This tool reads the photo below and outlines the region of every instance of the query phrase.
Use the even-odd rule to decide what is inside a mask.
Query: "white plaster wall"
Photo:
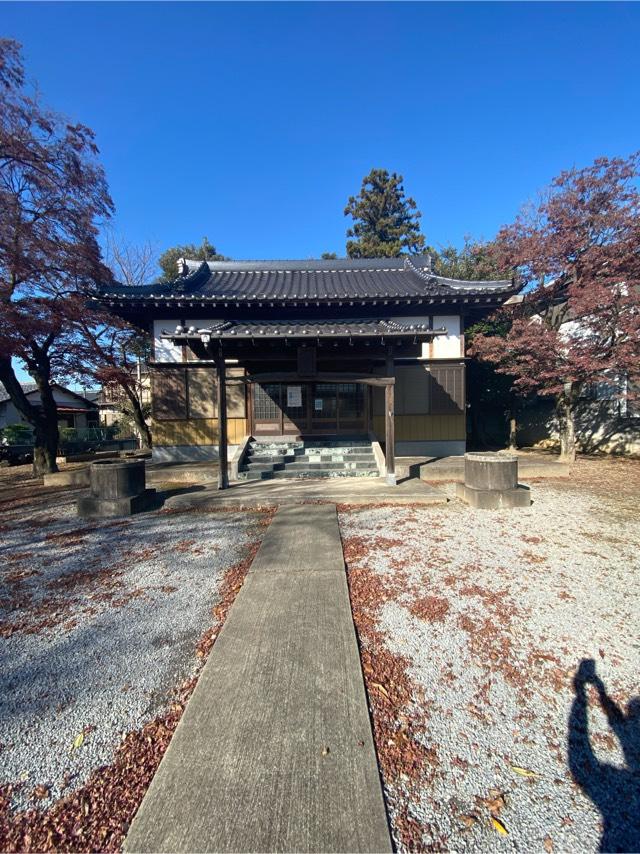
[[[446,359],[463,357],[463,353],[461,329],[461,320],[459,315],[437,315],[432,318],[432,329],[447,328],[447,336],[434,336],[431,344],[428,340],[422,344],[421,358]],[[401,324],[428,324],[429,316],[403,316],[390,318]]]
[[[182,351],[180,346],[172,343],[171,341],[161,338],[163,330],[167,332],[171,332],[175,330],[176,326],[181,325],[188,329],[191,326],[201,329],[207,328],[214,324],[219,322],[219,319],[186,319],[183,323],[179,319],[155,320],[153,324],[154,348],[154,356],[156,362],[182,362]]]
[[[439,359],[459,358],[463,356],[462,347],[461,324],[459,315],[435,315],[433,318],[433,326],[434,330],[443,327],[447,328],[447,335],[438,336],[434,337],[432,347],[432,358]]]
[[[171,341],[160,338],[163,331],[173,331],[180,323],[179,319],[169,320],[154,320],[153,325],[154,349],[155,362],[182,362],[182,351],[180,346],[173,344]]]

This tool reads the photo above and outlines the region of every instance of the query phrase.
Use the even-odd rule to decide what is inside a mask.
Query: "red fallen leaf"
[[[602,659],[606,658],[605,657],[605,653],[603,649],[601,647],[599,650],[599,654]]]
[[[545,850],[549,854],[553,851],[553,842],[550,836],[546,834],[543,841],[543,846]]]
[[[49,793],[49,787],[45,785],[38,785],[33,789],[32,797],[39,799],[44,799],[48,797]]]

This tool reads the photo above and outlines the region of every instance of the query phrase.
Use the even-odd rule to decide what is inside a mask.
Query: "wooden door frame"
[[[280,432],[276,435],[285,436],[323,435],[322,431],[313,431],[313,396],[310,391],[317,382],[336,385],[336,409],[335,430],[325,430],[325,434],[340,436],[340,385],[349,384],[365,385],[364,408],[362,423],[362,435],[368,434],[371,428],[370,399],[371,401],[370,385],[387,385],[376,381],[383,378],[373,377],[369,378],[351,377],[338,378],[334,373],[329,377],[317,376],[313,378],[285,377],[281,375],[251,379],[247,379],[249,401],[248,410],[248,428],[250,435],[255,435],[256,427],[254,397],[256,385],[271,384],[276,384],[280,386],[279,422]],[[306,429],[295,433],[284,433],[284,424],[285,414],[283,406],[283,396],[286,392],[286,385],[302,385],[307,388],[306,419]]]

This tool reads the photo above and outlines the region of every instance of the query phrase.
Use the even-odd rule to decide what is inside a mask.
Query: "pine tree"
[[[420,231],[419,220],[422,215],[418,210],[414,199],[405,197],[402,176],[383,169],[373,169],[363,180],[359,195],[350,197],[344,213],[352,217],[355,223],[347,232],[348,239],[346,248],[348,256],[352,258],[396,257],[403,253],[418,254],[424,250],[426,240]]]
[[[177,261],[181,258],[192,260],[217,261],[229,260],[227,257],[218,253],[215,246],[211,244],[207,237],[204,237],[200,245],[191,244],[179,245],[168,249],[162,253],[158,261],[162,273],[161,277],[163,281],[172,281],[176,279],[178,275]]]

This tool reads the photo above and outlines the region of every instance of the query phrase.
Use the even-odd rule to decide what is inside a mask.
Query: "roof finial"
[[[185,258],[182,257],[177,260],[178,276],[180,277],[185,276],[189,273],[189,268],[187,262]]]

